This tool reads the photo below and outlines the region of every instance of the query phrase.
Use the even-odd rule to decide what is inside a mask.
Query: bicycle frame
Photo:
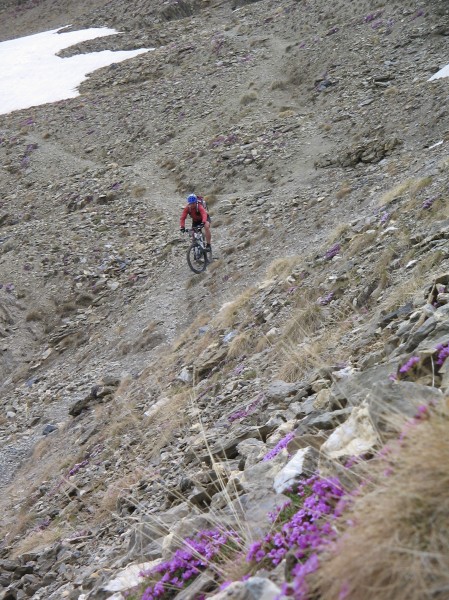
[[[192,243],[197,243],[203,249],[205,249],[205,242],[204,235],[202,227],[194,227],[188,230]]]

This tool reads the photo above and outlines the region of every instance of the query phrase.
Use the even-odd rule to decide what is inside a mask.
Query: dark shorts
[[[202,221],[192,221],[192,226],[194,227],[198,226],[202,224]],[[210,215],[208,215],[207,220],[210,224],[211,223],[211,219]]]

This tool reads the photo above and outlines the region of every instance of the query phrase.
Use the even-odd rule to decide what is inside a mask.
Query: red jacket
[[[198,203],[198,204],[188,205],[183,209],[180,220],[180,227],[185,227],[185,223],[187,216],[191,216],[193,223],[201,223],[205,224],[207,221],[208,214],[202,205]]]

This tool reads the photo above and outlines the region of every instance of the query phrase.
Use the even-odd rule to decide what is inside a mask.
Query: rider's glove
[[[185,233],[185,227],[180,227],[180,232]]]

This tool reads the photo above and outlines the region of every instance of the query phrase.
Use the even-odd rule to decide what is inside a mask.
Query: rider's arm
[[[180,227],[185,227],[185,223],[189,210],[187,205],[183,210],[181,215],[180,222]]]

